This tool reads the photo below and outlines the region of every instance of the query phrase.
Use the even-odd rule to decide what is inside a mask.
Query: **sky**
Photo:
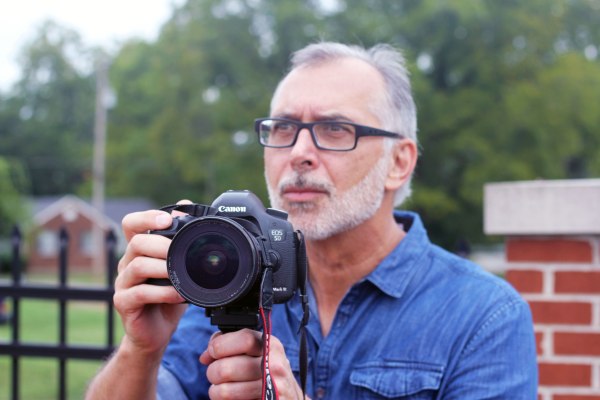
[[[183,0],[24,0],[0,0],[4,4],[0,12],[0,90],[5,90],[19,78],[19,70],[16,62],[19,51],[25,43],[33,39],[38,28],[46,19],[52,19],[60,25],[77,31],[81,36],[86,47],[99,46],[111,49],[127,39],[137,37],[149,40],[155,39],[161,26],[170,17],[173,4],[181,4]]]

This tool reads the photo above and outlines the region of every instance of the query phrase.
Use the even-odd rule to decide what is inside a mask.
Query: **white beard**
[[[383,155],[364,178],[355,185],[344,192],[339,192],[333,184],[326,180],[313,179],[306,173],[293,172],[292,176],[283,178],[279,183],[277,189],[273,188],[269,185],[268,175],[266,174],[267,186],[270,200],[272,207],[286,211],[289,215],[288,219],[295,229],[302,231],[306,240],[323,240],[345,231],[355,228],[372,217],[382,204],[384,193],[384,188],[390,162],[389,152],[385,150]],[[290,186],[316,188],[325,191],[329,196],[320,203],[308,202],[286,202],[282,196],[285,188]]]

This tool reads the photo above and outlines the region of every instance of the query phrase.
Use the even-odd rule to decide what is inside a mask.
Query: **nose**
[[[298,171],[313,169],[318,166],[319,151],[314,142],[310,131],[306,127],[299,132],[296,142],[290,153],[290,161],[294,169]]]

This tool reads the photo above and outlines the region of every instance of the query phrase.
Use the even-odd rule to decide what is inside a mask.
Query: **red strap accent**
[[[269,365],[271,329],[271,310],[262,308],[259,309],[263,324],[263,360],[262,364],[263,372],[263,386],[261,399],[266,400],[275,400],[279,399],[275,382],[272,378],[270,372]]]

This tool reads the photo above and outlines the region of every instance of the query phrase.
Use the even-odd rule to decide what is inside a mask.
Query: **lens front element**
[[[214,234],[209,234],[198,237],[190,246],[187,252],[185,264],[187,273],[194,283],[201,287],[209,289],[218,289],[223,287],[230,283],[234,278],[238,271],[239,265],[239,254],[234,243],[225,236]]]
[[[187,224],[175,235],[169,248],[167,263],[170,279],[177,291],[190,303],[203,307],[216,307],[229,304],[242,297],[253,287],[260,270],[260,260],[256,240],[239,224],[232,219],[217,216],[199,218]]]

